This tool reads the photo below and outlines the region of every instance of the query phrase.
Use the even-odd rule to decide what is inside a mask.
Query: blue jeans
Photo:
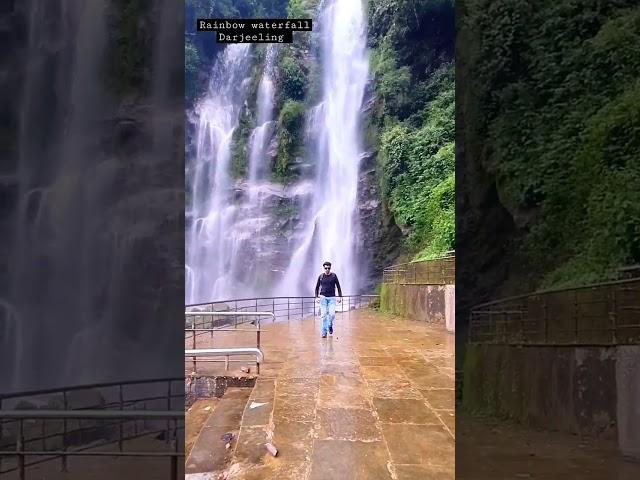
[[[326,335],[329,329],[333,330],[333,322],[335,318],[336,302],[336,297],[320,297],[319,301],[320,305],[320,309],[322,322],[322,335]]]

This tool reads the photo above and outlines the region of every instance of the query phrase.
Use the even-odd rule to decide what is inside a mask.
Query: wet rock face
[[[166,58],[119,79],[121,90],[114,87],[111,82],[124,66],[111,64],[114,45],[122,35],[123,10],[115,4],[92,2],[92,8],[81,10],[54,0],[32,15],[33,2],[4,2],[0,8],[0,37],[9,48],[1,54],[9,73],[0,77],[1,92],[11,92],[11,97],[0,94],[0,128],[10,126],[7,137],[0,137],[1,156],[9,160],[0,167],[0,236],[12,240],[22,230],[25,242],[0,242],[0,272],[21,271],[21,278],[0,275],[0,299],[13,305],[22,320],[10,328],[20,328],[23,339],[37,331],[47,341],[40,345],[5,345],[0,335],[0,364],[18,364],[25,370],[39,371],[42,378],[29,380],[19,372],[11,372],[16,390],[74,384],[81,378],[98,378],[106,381],[128,375],[164,372],[163,364],[183,347],[169,338],[181,335],[161,330],[182,310],[184,223],[184,184],[179,160],[184,150],[182,67],[182,47],[168,47],[172,35],[184,36],[184,32],[160,26],[161,36],[157,45],[150,41],[150,28],[138,36],[143,55],[157,59],[152,52],[156,47]],[[165,22],[173,7],[178,14],[183,9],[172,2],[162,2],[161,11],[139,8],[137,22],[148,26]],[[90,354],[75,360],[70,344],[89,338],[96,340],[95,344],[83,344]],[[84,15],[105,27],[104,36],[96,29],[71,29]],[[151,331],[158,335],[157,351],[145,351],[146,358],[140,358],[139,344],[147,342]],[[140,360],[133,369],[113,366],[126,363],[137,350]],[[79,35],[101,40],[81,49],[76,41]],[[0,301],[0,334],[7,329]],[[28,45],[27,32],[38,32],[34,45]],[[22,213],[21,204],[30,206]]]
[[[362,161],[362,167],[358,185],[358,211],[360,218],[360,236],[358,240],[357,247],[362,264],[367,266],[362,291],[366,293],[372,293],[381,280],[381,274],[384,268],[394,263],[398,257],[402,238],[402,233],[389,214],[385,214],[376,170],[374,166],[376,155],[372,152],[367,152]]]
[[[16,173],[18,159],[17,152],[17,130],[19,123],[20,96],[15,94],[20,91],[24,81],[24,71],[26,64],[24,58],[27,45],[27,35],[25,24],[24,2],[16,0],[3,1],[0,7],[0,41],[3,46],[0,56],[0,62],[4,67],[0,76],[0,141],[0,157],[2,161],[0,168],[0,238],[10,239],[18,200],[18,179]],[[9,269],[8,263],[10,242],[4,240],[0,245],[0,298],[4,298],[8,288],[7,280]],[[0,329],[3,322],[4,311],[0,307]]]

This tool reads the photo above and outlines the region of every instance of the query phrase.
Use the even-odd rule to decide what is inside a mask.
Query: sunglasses
[[[328,270],[332,268],[328,266],[327,266],[323,268],[326,269]]]

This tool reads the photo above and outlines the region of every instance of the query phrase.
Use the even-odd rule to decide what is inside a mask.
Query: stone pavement
[[[242,415],[238,436],[232,443],[233,450],[226,468],[228,479],[372,479],[454,479],[454,337],[442,327],[386,315],[369,309],[337,314],[333,337],[320,338],[320,320],[315,318],[263,325],[261,346],[265,354],[265,362]],[[255,332],[217,332],[212,340],[207,334],[198,338],[198,347],[254,346]],[[220,371],[221,364],[199,364],[198,373]],[[263,445],[270,440],[280,450],[275,458],[269,455]],[[253,402],[264,405],[251,408]]]
[[[625,460],[620,454],[614,439],[581,437],[573,434],[530,428],[495,419],[475,417],[462,413],[459,422],[461,434],[457,443],[458,453],[457,478],[466,480],[525,479],[565,480],[570,479],[593,480],[630,480],[640,478],[640,463],[630,460]]]
[[[122,478],[134,478],[145,479],[150,478],[171,479],[171,462],[169,457],[125,457],[103,456],[69,456],[68,461],[68,472],[61,472],[61,460],[57,459],[26,467],[25,480],[110,480]],[[157,439],[155,435],[124,441],[124,451],[157,452],[167,452],[168,447],[164,440]],[[112,444],[105,446],[93,448],[89,452],[111,452],[119,450],[117,444]],[[20,480],[18,470],[0,475],[1,480]],[[15,460],[10,457],[4,457],[3,470],[15,466]],[[179,458],[178,463],[178,478],[183,478],[184,474]],[[27,461],[31,462],[52,457],[40,457],[30,456]]]

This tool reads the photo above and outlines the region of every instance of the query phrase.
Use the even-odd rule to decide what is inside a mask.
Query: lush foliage
[[[312,13],[314,9],[318,2],[317,0],[289,0],[287,7],[287,18],[311,18]]]
[[[378,172],[384,202],[383,210],[394,218],[384,225],[398,224],[406,234],[405,248],[411,257],[423,258],[436,256],[454,248],[454,78],[453,57],[454,35],[454,10],[452,0],[370,0],[368,4],[371,65],[374,76],[375,101],[365,120],[367,145],[377,151]],[[296,158],[303,156],[304,141],[303,136],[305,113],[309,105],[317,103],[321,90],[321,75],[313,54],[316,47],[308,34],[298,32],[293,44],[280,46],[276,63],[276,102],[275,107],[277,148],[272,170],[275,181],[286,182],[295,177]],[[246,169],[246,143],[254,123],[255,95],[262,66],[261,47],[255,47],[255,67],[251,75],[250,93],[233,137],[232,158],[235,176],[242,176]],[[187,0],[187,29],[195,24],[195,18],[232,18],[258,16],[258,0],[231,1]],[[189,99],[197,94],[198,72],[206,71],[218,49],[210,36],[188,33],[185,56]],[[285,15],[291,18],[312,18],[319,0],[275,0],[269,3],[270,12],[280,9],[280,14],[261,14],[273,17]]]
[[[278,121],[277,136],[278,146],[276,163],[274,171],[275,178],[281,181],[287,179],[290,175],[289,167],[290,163],[301,147],[302,143],[302,134],[304,122],[304,107],[303,103],[293,100],[287,100],[281,109]]]
[[[302,100],[305,95],[306,76],[301,66],[299,61],[297,61],[291,56],[287,55],[283,55],[280,64],[279,75],[280,80],[279,85],[281,94],[283,99]]]
[[[455,103],[453,56],[453,3],[449,1],[396,1],[370,2],[371,42],[374,47],[371,64],[375,77],[376,106],[372,120],[380,133],[378,162],[380,166],[379,175],[384,199],[397,224],[407,232],[406,249],[416,259],[431,258],[453,249],[455,236],[454,195],[454,110]]]
[[[622,265],[640,261],[640,87],[637,75],[640,67],[640,9],[634,0],[551,2],[535,4],[521,0],[467,0],[463,5],[465,27],[472,33],[463,54],[474,74],[469,88],[476,93],[467,111],[468,127],[467,146],[496,178],[501,200],[514,217],[530,219],[521,227],[523,238],[522,254],[547,286],[593,280]]]
[[[186,71],[185,82],[186,98],[189,103],[193,102],[199,91],[203,88],[205,75],[198,75],[202,70],[202,66],[211,65],[216,55],[225,45],[216,43],[214,32],[196,32],[196,22],[198,18],[234,19],[261,18],[277,18],[284,17],[286,12],[286,0],[185,0],[185,67]]]
[[[119,93],[125,93],[143,88],[148,78],[144,77],[148,70],[150,59],[148,53],[151,49],[149,32],[142,28],[144,16],[149,14],[147,3],[141,0],[116,0],[112,7],[113,13],[111,17],[110,35],[114,36],[113,46],[109,52],[110,68],[110,82],[113,89]]]

